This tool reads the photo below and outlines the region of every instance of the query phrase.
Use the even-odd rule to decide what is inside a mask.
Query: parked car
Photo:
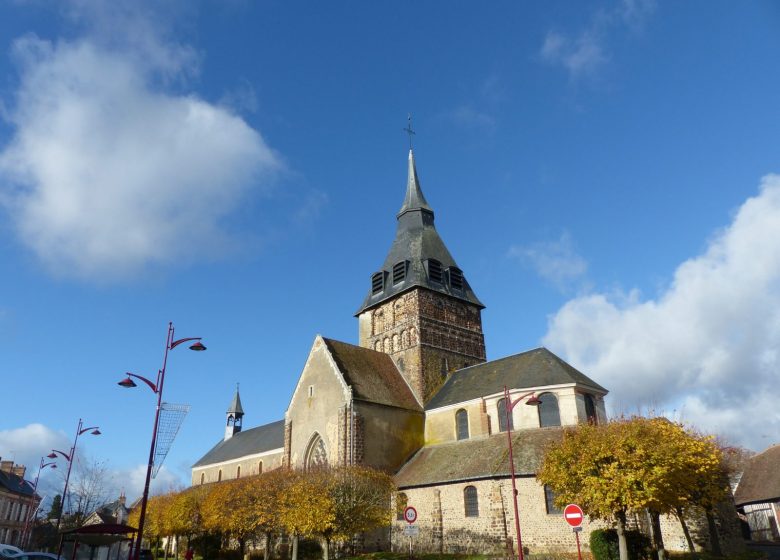
[[[141,549],[139,555],[139,559],[137,560],[154,560],[153,557],[151,549]]]
[[[17,547],[10,545],[4,544],[0,544],[0,557],[5,558],[16,558],[24,552]]]

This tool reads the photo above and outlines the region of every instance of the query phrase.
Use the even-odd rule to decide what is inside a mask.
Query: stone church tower
[[[408,163],[408,179],[405,199],[397,217],[398,223],[395,239],[381,269],[372,275],[369,293],[356,315],[359,319],[359,345],[383,352],[390,355],[421,403],[426,403],[445,381],[450,372],[486,361],[481,315],[484,306],[474,294],[463,273],[445,246],[434,226],[434,212],[425,199],[421,190],[413,153],[410,149]]]

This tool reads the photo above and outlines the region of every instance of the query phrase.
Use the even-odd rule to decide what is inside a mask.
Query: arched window
[[[258,474],[262,474],[263,470],[263,461],[259,461],[258,466]]]
[[[236,477],[237,479],[240,478],[241,474],[241,465],[237,466]]]
[[[456,413],[455,417],[456,421],[456,436],[457,440],[469,439],[468,412],[464,409],[459,409]]]
[[[499,432],[507,431],[507,404],[505,398],[500,398],[497,404]],[[513,420],[511,411],[510,410],[509,422],[509,426],[513,429]]]
[[[317,432],[312,437],[306,452],[304,465],[306,469],[310,469],[327,466],[328,462],[327,458],[327,454],[324,443],[321,437]]]
[[[555,500],[556,496],[552,489],[547,485],[544,486],[545,498],[545,502],[547,514],[551,515],[554,514],[559,515],[563,513],[563,512],[560,508],[555,506]]]
[[[205,482],[205,473],[201,473],[200,482],[200,483],[202,486]]]
[[[396,500],[396,520],[403,521],[404,519],[404,511],[408,504],[408,496],[404,493],[398,493]]]
[[[218,482],[222,480],[222,471],[221,468],[218,472],[218,480],[217,480]]]
[[[538,398],[541,402],[538,407],[540,427],[560,426],[561,424],[557,397],[552,393],[541,393]]]
[[[478,517],[479,515],[478,496],[476,487],[472,486],[467,486],[464,490],[464,511],[466,517]]]
[[[595,405],[593,397],[589,393],[584,395],[585,410],[587,422],[593,424],[597,424],[598,422],[597,414]]]

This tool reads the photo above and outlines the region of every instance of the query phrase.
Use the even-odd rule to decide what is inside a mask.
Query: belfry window
[[[461,270],[455,267],[451,267],[448,269],[449,283],[451,288],[455,290],[463,290],[464,283],[463,274]]]
[[[547,392],[539,395],[539,399],[541,402],[538,407],[540,426],[541,427],[561,426],[560,414],[557,397],[553,393]]]
[[[507,403],[505,398],[502,398],[498,401],[497,406],[498,418],[499,432],[507,431]],[[509,415],[509,426],[513,428],[513,422],[512,413],[510,410]]]
[[[443,283],[443,272],[441,263],[439,261],[432,259],[428,259],[427,263],[428,267],[428,276],[430,281],[435,282],[441,284]]]
[[[593,398],[590,394],[585,394],[584,397],[585,410],[587,422],[591,424],[597,424],[598,421],[595,404]]]
[[[384,273],[380,271],[372,275],[371,282],[371,290],[372,296],[382,292],[384,289]]]
[[[399,283],[405,280],[407,271],[407,267],[408,261],[402,261],[397,263],[393,266],[392,277],[392,281],[394,285]]]

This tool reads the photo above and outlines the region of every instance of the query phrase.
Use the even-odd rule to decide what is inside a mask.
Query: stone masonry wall
[[[485,361],[485,347],[481,321],[481,311],[477,306],[429,290],[413,289],[361,314],[359,321],[360,345],[372,349],[390,354],[420,400],[424,402],[440,387],[450,372]]]

